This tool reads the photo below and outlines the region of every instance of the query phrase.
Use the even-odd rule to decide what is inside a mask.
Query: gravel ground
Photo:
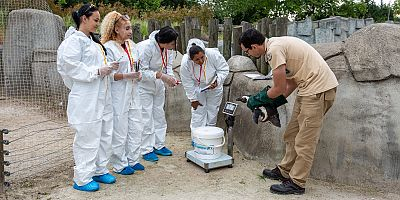
[[[46,134],[27,137],[20,145],[10,145],[9,149],[24,146],[32,147],[25,155],[26,162],[21,163],[10,169],[10,171],[20,170],[31,166],[27,172],[23,170],[13,176],[5,178],[11,180],[12,184],[1,198],[6,199],[137,199],[141,200],[154,199],[194,200],[199,199],[241,199],[330,199],[400,199],[399,191],[392,193],[385,192],[374,189],[335,184],[309,179],[305,194],[284,196],[269,193],[269,186],[280,182],[262,178],[261,173],[265,167],[274,167],[274,163],[264,163],[260,161],[245,159],[236,148],[234,152],[235,163],[232,168],[225,168],[215,169],[206,174],[202,168],[188,161],[184,156],[184,152],[191,149],[189,133],[170,133],[167,137],[167,146],[174,150],[174,155],[169,157],[160,157],[158,163],[142,162],[147,169],[143,172],[138,172],[130,176],[116,175],[118,181],[112,185],[101,184],[101,188],[98,192],[90,193],[82,192],[72,189],[73,165],[71,150],[73,133],[71,129],[65,128],[63,122],[46,121],[46,117],[33,108],[27,108],[2,102],[0,108],[4,113],[8,112],[14,114],[6,115],[0,115],[0,124],[11,129],[21,128],[25,124],[33,124],[26,131],[14,132],[21,134],[20,136],[16,135],[10,137],[18,138],[22,135],[40,130],[56,127],[60,127],[54,130],[40,131]],[[46,153],[37,154],[40,149],[45,149],[45,152],[56,152],[63,151],[62,155],[50,154],[59,159],[51,159],[48,154],[38,167],[34,167],[38,161],[30,161],[29,158]],[[58,141],[57,145],[46,145],[51,141]],[[62,141],[58,138],[67,138]],[[40,147],[45,144],[45,148]],[[65,145],[70,147],[65,149]]]

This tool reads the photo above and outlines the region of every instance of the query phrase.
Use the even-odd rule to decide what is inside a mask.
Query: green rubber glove
[[[273,99],[268,97],[267,92],[270,88],[270,86],[267,86],[267,87],[261,90],[261,91],[254,95],[250,96],[247,102],[247,107],[253,111],[254,111],[255,108],[263,106],[265,107],[269,107],[276,108],[286,103],[288,103],[287,102],[286,98],[282,95],[278,96],[278,97]]]

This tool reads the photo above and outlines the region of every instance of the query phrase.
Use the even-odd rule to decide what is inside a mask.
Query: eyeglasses
[[[127,15],[121,15],[115,20],[114,24],[116,24],[121,18],[126,21],[130,21],[130,17]]]
[[[251,49],[249,48],[243,52],[247,55],[249,55],[248,51]]]

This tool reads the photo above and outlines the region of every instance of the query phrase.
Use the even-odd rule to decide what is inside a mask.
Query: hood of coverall
[[[189,50],[192,46],[193,43],[197,45],[198,46],[200,46],[205,52],[205,46],[203,42],[199,39],[195,38],[193,38],[189,40],[188,43],[186,51],[186,52],[189,56]]]
[[[66,31],[66,32],[64,36],[64,39],[66,39],[71,36],[71,35],[76,34],[79,36],[87,38],[87,37],[83,32],[76,30],[76,28],[72,26]]]
[[[70,28],[66,31],[64,39],[66,39],[70,36],[77,32],[76,28],[71,26],[72,27],[68,27]]]
[[[152,41],[156,42],[155,37],[155,36],[159,31],[160,30],[155,30],[157,31],[153,31],[149,36],[149,39]]]

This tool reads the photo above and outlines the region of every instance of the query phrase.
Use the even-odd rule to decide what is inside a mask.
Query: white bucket
[[[219,158],[222,154],[221,154],[223,146],[225,143],[224,130],[218,127],[209,126],[205,126],[207,127],[200,127],[193,130],[192,137],[195,155],[197,158],[202,159],[215,159]]]

